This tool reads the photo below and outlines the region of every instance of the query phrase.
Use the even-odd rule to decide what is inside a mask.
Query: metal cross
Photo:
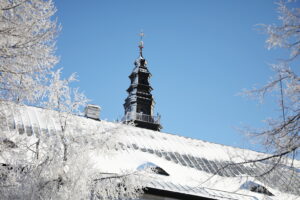
[[[144,35],[144,33],[142,29],[139,35],[140,35],[140,39],[142,42]]]
[[[140,35],[139,33],[140,37],[139,47],[140,51],[140,56],[143,57],[142,52],[142,50],[144,47],[143,41],[144,33],[141,29]]]

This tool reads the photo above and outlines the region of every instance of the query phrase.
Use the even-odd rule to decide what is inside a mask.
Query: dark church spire
[[[144,33],[142,32],[140,33],[139,52],[139,56],[134,63],[135,67],[129,77],[131,82],[129,88],[127,89],[128,95],[123,105],[125,110],[125,115],[123,119],[124,123],[134,123],[138,127],[145,128],[153,130],[158,131],[162,128],[160,124],[160,116],[154,116],[154,108],[155,102],[151,93],[153,89],[150,85],[149,81],[151,74],[148,69],[146,60],[143,56],[143,50],[144,46],[143,39]]]

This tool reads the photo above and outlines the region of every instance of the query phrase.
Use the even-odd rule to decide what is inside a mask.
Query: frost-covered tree
[[[50,71],[59,60],[54,54],[55,48],[55,38],[59,28],[55,20],[51,20],[56,10],[52,1],[36,0],[1,0],[0,3],[0,100],[7,100],[25,103],[35,103],[43,94],[45,90],[44,86],[48,80],[48,76]]]
[[[278,97],[278,105],[281,111],[279,117],[266,120],[268,126],[264,129],[255,131],[250,131],[250,134],[254,135],[255,139],[260,139],[266,148],[272,155],[263,159],[263,160],[272,159],[274,163],[279,164],[287,160],[284,158],[294,158],[299,154],[300,144],[300,85],[299,68],[300,42],[300,13],[299,2],[293,1],[277,1],[279,17],[281,24],[277,25],[261,25],[262,30],[268,35],[266,42],[268,49],[279,48],[286,49],[289,53],[289,57],[280,59],[277,64],[272,64],[271,66],[274,71],[274,75],[268,83],[262,87],[247,91],[246,94],[253,95],[262,99],[269,94],[276,94],[273,96]],[[278,165],[274,165],[270,170],[271,170]]]
[[[73,115],[69,115],[67,119],[67,128],[61,130],[58,125],[62,122],[60,118],[61,113],[57,111],[46,110],[38,113],[41,120],[49,121],[53,120],[56,125],[56,129],[55,134],[51,131],[47,133],[41,134],[36,137],[32,136],[29,137],[25,134],[19,135],[20,130],[16,129],[12,131],[5,129],[5,123],[1,126],[0,149],[0,187],[1,199],[134,199],[142,192],[143,184],[141,178],[144,172],[142,171],[126,171],[116,174],[108,174],[101,171],[101,162],[98,161],[99,155],[104,156],[108,156],[117,152],[118,146],[115,142],[123,125],[119,125],[111,129],[104,128],[97,122]],[[26,114],[26,107],[8,103],[7,106],[14,110],[17,115],[22,115]],[[8,111],[6,115],[12,115]],[[1,108],[6,105],[1,104]],[[61,136],[63,136],[63,143]]]
[[[117,131],[96,129],[88,131],[82,130],[80,117],[76,116],[87,102],[87,98],[76,89],[70,88],[70,83],[76,80],[75,74],[66,79],[61,79],[61,70],[54,71],[53,68],[59,59],[55,56],[55,38],[60,28],[52,18],[56,10],[52,0],[0,0],[0,140],[0,189],[1,199],[122,199],[126,198],[132,199],[142,192],[142,185],[139,181],[139,172],[125,172],[118,174],[104,174],[92,167],[94,161],[89,155],[95,152],[100,154],[110,152],[117,147],[116,141]],[[24,105],[19,104],[43,106],[46,110],[44,115],[49,115],[56,120],[58,127],[56,134],[42,133],[33,136],[20,135],[21,130],[12,124],[13,131],[8,131],[6,122],[10,115],[23,115]]]

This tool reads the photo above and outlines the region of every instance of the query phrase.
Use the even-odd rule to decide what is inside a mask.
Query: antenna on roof
[[[140,34],[140,39],[139,46],[138,46],[140,50],[140,56],[143,57],[142,52],[142,51],[144,47],[143,39],[144,35],[144,33],[142,29],[140,33],[139,36]]]

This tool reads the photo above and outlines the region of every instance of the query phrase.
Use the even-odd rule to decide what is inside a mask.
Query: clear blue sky
[[[261,105],[256,101],[236,95],[243,89],[266,83],[272,73],[267,64],[276,62],[276,58],[283,57],[283,52],[276,50],[268,51],[265,47],[266,36],[258,32],[255,25],[262,23],[269,24],[278,22],[275,3],[271,0],[253,0],[249,1],[227,0],[150,0],[127,0],[90,0],[86,1],[78,0],[66,1],[56,0],[58,22],[63,26],[57,44],[57,54],[62,58],[57,67],[63,67],[65,77],[76,71],[81,82],[76,83],[92,102],[102,107],[101,118],[113,121],[122,117],[124,113],[123,105],[129,83],[128,76],[133,68],[133,62],[138,56],[139,31],[143,29],[145,33],[144,44],[145,42],[144,55],[148,62],[148,66],[153,76],[151,82],[156,103],[155,110],[162,115],[163,132],[171,133],[228,145],[251,148],[247,142],[236,129],[245,126],[262,127],[262,120],[268,117],[280,115],[272,100]]]

